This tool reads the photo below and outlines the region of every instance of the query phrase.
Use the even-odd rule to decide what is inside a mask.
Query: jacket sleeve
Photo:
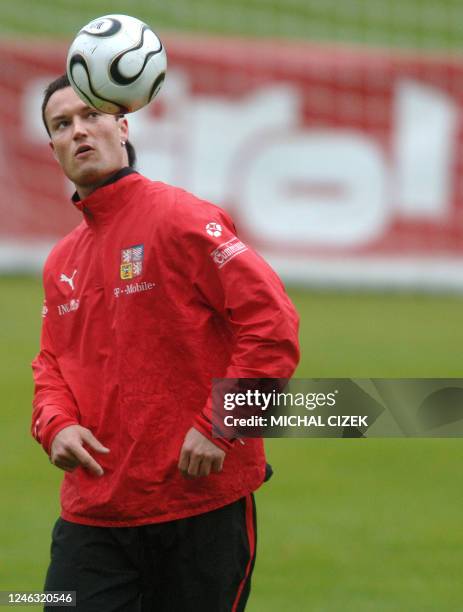
[[[299,361],[298,329],[299,317],[280,279],[268,264],[254,251],[239,240],[230,217],[220,209],[205,203],[200,212],[194,217],[188,238],[189,265],[194,285],[206,303],[225,318],[232,330],[235,339],[231,359],[224,378],[272,378],[287,379],[292,376]],[[194,426],[226,451],[231,444],[223,438],[212,437],[212,393],[203,410],[196,418]]]
[[[33,436],[43,447],[45,451],[49,454],[52,441],[58,432],[69,425],[79,424],[78,410],[73,396],[61,373],[60,368],[54,353],[46,316],[43,318],[40,352],[32,362],[33,375],[35,384],[31,430]]]

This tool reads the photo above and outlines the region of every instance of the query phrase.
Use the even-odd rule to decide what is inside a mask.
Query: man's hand
[[[67,472],[71,472],[80,466],[97,476],[102,476],[104,472],[102,468],[84,447],[84,444],[93,450],[99,453],[108,453],[111,451],[102,445],[94,436],[91,431],[79,425],[72,425],[60,430],[53,440],[50,453],[50,461],[57,467]]]
[[[187,478],[194,478],[208,476],[212,471],[217,473],[221,471],[225,457],[225,452],[213,443],[195,428],[191,428],[186,435],[184,441],[180,454],[178,467],[183,476]]]

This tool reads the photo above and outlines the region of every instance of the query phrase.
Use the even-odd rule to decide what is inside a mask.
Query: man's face
[[[50,97],[45,112],[45,117],[51,136],[50,145],[65,174],[75,185],[80,197],[85,197],[117,170],[127,165],[127,152],[120,142],[126,142],[128,137],[128,125],[124,118],[117,119],[113,116],[95,110],[84,103],[75,93],[70,86],[57,91]]]

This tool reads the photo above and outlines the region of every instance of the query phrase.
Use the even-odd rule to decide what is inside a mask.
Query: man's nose
[[[79,117],[75,117],[73,123],[73,137],[74,139],[78,139],[87,134],[87,130],[83,119]]]

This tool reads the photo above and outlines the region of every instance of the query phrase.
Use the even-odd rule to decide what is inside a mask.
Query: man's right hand
[[[94,436],[90,430],[79,425],[72,425],[62,429],[54,438],[51,446],[50,457],[51,463],[64,471],[71,472],[80,466],[96,476],[102,476],[104,473],[103,469],[84,447],[84,445],[96,452],[106,454],[111,451],[102,445]]]

